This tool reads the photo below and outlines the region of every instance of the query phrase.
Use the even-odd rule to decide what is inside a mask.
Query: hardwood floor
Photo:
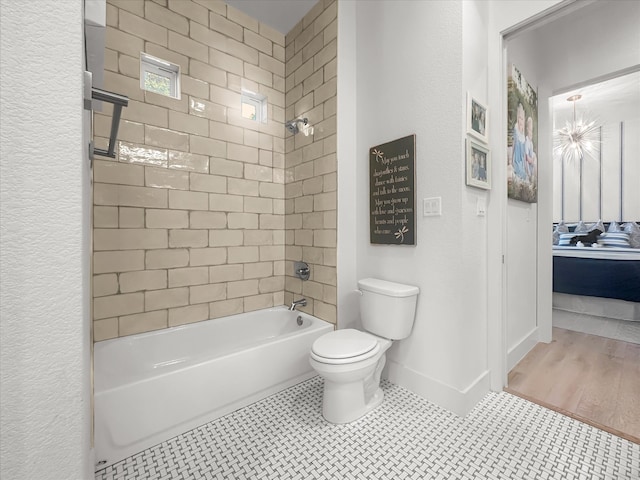
[[[507,391],[640,444],[640,345],[554,327],[552,343],[538,343],[509,373]]]

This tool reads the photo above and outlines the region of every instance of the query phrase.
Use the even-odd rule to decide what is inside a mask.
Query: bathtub
[[[333,330],[333,325],[301,312],[290,312],[283,306],[95,343],[94,355],[95,437],[96,471],[107,466],[311,377],[315,374],[308,361],[312,342],[321,335]]]

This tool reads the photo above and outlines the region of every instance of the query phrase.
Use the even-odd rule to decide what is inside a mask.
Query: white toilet
[[[359,280],[361,320],[365,331],[350,329],[337,330],[323,335],[314,342],[310,355],[310,364],[324,380],[323,415],[328,422],[339,424],[352,422],[379,406],[383,399],[383,392],[379,386],[380,376],[386,360],[385,352],[391,346],[392,341],[409,337],[414,322],[417,297],[419,291],[418,287],[370,278]]]

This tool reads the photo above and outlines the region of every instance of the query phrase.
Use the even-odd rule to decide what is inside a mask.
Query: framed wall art
[[[491,187],[491,179],[490,175],[491,169],[491,160],[490,151],[486,146],[479,143],[468,137],[466,143],[466,185],[489,190]]]
[[[479,140],[485,143],[488,143],[488,114],[487,107],[474,97],[468,91],[467,96],[467,133]]]

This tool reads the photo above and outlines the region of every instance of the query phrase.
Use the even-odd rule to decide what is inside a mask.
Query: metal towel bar
[[[93,153],[99,155],[114,158],[116,157],[115,152],[116,139],[122,110],[122,108],[128,106],[129,97],[92,87],[91,92],[91,98],[95,100],[108,102],[114,105],[109,141],[107,150],[95,148],[93,149]]]

